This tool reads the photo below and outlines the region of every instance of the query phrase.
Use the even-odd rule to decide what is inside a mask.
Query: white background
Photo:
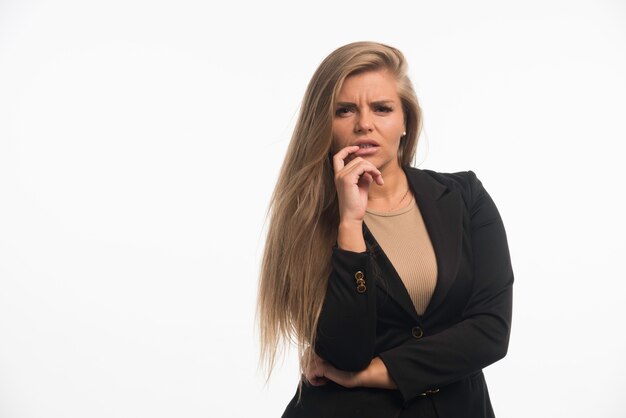
[[[405,52],[426,121],[416,164],[439,171],[474,170],[498,205],[507,229],[516,278],[513,329],[508,357],[484,370],[498,417],[625,417],[625,246],[623,147],[626,136],[626,2],[615,0],[520,1],[302,2],[242,1],[219,5],[206,1],[14,1],[0,0],[0,418],[71,417],[279,417],[295,390],[298,374],[292,352],[266,386],[257,366],[258,346],[254,318],[258,268],[263,244],[265,213],[307,82],[320,61],[336,47],[359,39],[389,43]]]

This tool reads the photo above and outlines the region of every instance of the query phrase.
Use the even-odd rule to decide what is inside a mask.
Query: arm
[[[508,346],[511,319],[513,275],[505,232],[502,221],[495,205],[473,172],[469,172],[469,202],[474,284],[469,302],[465,308],[460,322],[440,333],[417,340],[411,340],[379,355],[406,402],[430,389],[442,387],[478,371],[505,356]]]
[[[384,389],[398,389],[395,383],[391,378],[386,367],[380,358],[376,357],[372,359],[368,367],[362,370],[353,372],[338,369],[313,352],[313,359],[307,366],[304,372],[307,381],[314,386],[321,386],[325,384],[330,380],[340,385],[348,388],[361,387],[368,387]]]
[[[373,279],[369,281],[370,273],[370,256],[367,252],[359,253],[348,251],[335,247],[332,256],[332,269],[328,282],[325,300],[319,318],[315,348],[315,352],[321,357],[339,369],[347,371],[356,371],[366,368],[372,360],[376,334],[376,287]],[[357,290],[356,272],[362,272],[366,289],[361,293]]]
[[[349,163],[344,162],[350,155],[358,150],[359,146],[347,146],[333,156],[333,164],[340,216],[337,245],[333,250],[331,260],[331,273],[329,278],[325,297],[318,321],[315,346],[315,352],[336,367],[346,371],[354,371],[366,368],[372,359],[376,334],[376,287],[373,279],[370,280],[370,256],[367,252],[362,229],[363,218],[366,210],[369,187],[372,181],[383,184],[382,176],[379,170],[367,161],[359,157],[352,159]]]

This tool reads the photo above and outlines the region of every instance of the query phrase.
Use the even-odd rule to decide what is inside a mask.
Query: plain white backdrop
[[[257,367],[258,347],[254,318],[258,268],[263,246],[265,213],[307,82],[322,59],[338,46],[361,39],[388,43],[404,51],[425,117],[416,166],[442,171],[474,170],[497,204],[506,225],[516,277],[513,328],[508,356],[485,370],[497,417],[626,417],[625,246],[623,147],[626,137],[626,2],[616,0],[318,2],[236,1],[231,2],[118,0],[104,2],[0,0],[0,418],[279,417],[297,387],[297,360],[290,350],[267,385]]]

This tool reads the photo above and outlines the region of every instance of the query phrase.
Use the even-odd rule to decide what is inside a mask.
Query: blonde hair
[[[258,297],[258,315],[260,331],[261,359],[269,379],[279,351],[288,342],[295,342],[303,365],[307,363],[312,353],[306,348],[314,346],[318,319],[324,299],[329,275],[332,247],[336,242],[339,219],[337,198],[331,159],[332,134],[335,100],[347,77],[368,71],[389,70],[396,79],[405,119],[406,133],[401,140],[397,158],[401,166],[410,165],[414,158],[422,122],[421,111],[411,82],[407,75],[407,65],[403,54],[393,47],[373,42],[355,42],[338,48],[325,58],[315,72],[306,89],[298,119],[271,199],[268,213],[270,220],[261,266]]]

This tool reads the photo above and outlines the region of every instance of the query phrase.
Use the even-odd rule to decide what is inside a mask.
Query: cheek
[[[397,118],[399,119],[392,121],[394,122],[389,125],[390,132],[399,139],[403,134],[405,130],[405,126],[403,117]]]
[[[334,150],[339,150],[347,145],[349,139],[345,131],[342,126],[337,124],[333,124],[332,131],[332,142]]]
[[[404,131],[403,123],[400,124],[395,121],[390,121],[385,124],[384,128],[385,132],[387,138],[392,141],[399,140],[402,135]]]

